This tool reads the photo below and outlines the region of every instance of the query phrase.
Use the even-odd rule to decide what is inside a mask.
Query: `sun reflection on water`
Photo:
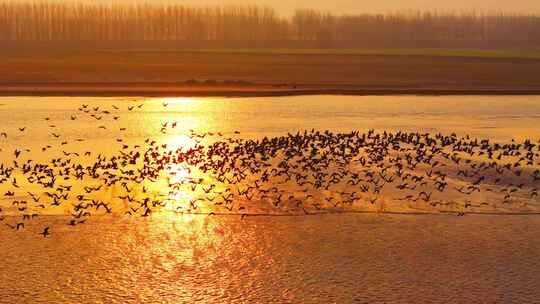
[[[183,97],[175,97],[173,98],[160,98],[159,100],[164,106],[178,104],[183,104],[192,103],[196,101],[196,99],[195,98]]]
[[[170,164],[167,168],[169,176],[169,183],[172,184],[182,184],[186,182],[187,182],[190,177],[191,169],[187,167],[184,165],[174,164]]]
[[[183,134],[181,135],[168,137],[166,141],[167,146],[170,150],[175,151],[180,149],[185,151],[196,146],[197,142],[190,137],[190,136]]]

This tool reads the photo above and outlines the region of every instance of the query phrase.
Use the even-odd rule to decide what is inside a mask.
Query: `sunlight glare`
[[[169,105],[180,104],[184,104],[196,102],[194,98],[182,97],[176,97],[174,98],[165,98],[159,99],[160,103]]]
[[[172,164],[168,166],[169,182],[172,184],[184,184],[190,177],[190,169],[184,166],[179,165],[175,164]]]
[[[184,151],[194,147],[196,145],[196,141],[191,138],[190,136],[184,135],[178,135],[180,136],[173,137],[169,139],[167,139],[167,146],[170,150],[174,151],[180,149],[184,150]]]

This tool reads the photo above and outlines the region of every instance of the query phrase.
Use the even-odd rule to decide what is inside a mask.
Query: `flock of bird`
[[[66,224],[72,226],[83,224],[93,216],[110,214],[146,217],[161,211],[210,215],[231,214],[243,217],[258,215],[308,215],[332,212],[393,212],[450,213],[463,216],[469,213],[503,212],[522,213],[537,212],[540,177],[540,143],[531,141],[500,143],[464,136],[425,133],[358,131],[343,133],[313,130],[280,136],[250,139],[241,137],[240,132],[196,132],[190,129],[182,146],[164,142],[159,139],[178,129],[182,121],[161,121],[156,137],[133,143],[127,138],[117,138],[118,149],[111,154],[89,149],[85,151],[63,151],[46,161],[33,159],[37,154],[52,151],[53,143],[43,141],[40,151],[20,147],[11,152],[3,149],[12,136],[22,137],[30,130],[22,125],[14,135],[0,130],[0,153],[4,153],[0,165],[0,222],[13,231],[25,229],[34,219],[48,213],[69,215]],[[105,107],[82,104],[69,120],[90,119],[98,129],[108,129],[108,123],[122,120],[122,113],[140,111],[146,104]],[[50,131],[51,137],[60,141],[60,148],[69,144],[60,134]],[[55,130],[56,126],[50,117],[43,117],[49,129]],[[47,226],[39,229],[45,238],[53,231]],[[70,141],[84,143],[85,139],[75,138]]]

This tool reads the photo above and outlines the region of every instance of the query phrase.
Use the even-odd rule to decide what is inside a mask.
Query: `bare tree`
[[[343,48],[392,46],[396,47],[429,46],[492,47],[540,47],[540,16],[523,14],[503,14],[415,12],[384,14],[335,15],[315,10],[299,10],[290,18],[279,17],[272,8],[255,6],[229,6],[195,7],[171,5],[129,4],[124,5],[48,3],[44,2],[32,3],[9,2],[0,4],[0,42],[11,45],[34,43],[42,43],[59,46],[88,44],[98,47],[111,47],[137,45],[157,46],[162,43],[174,46],[227,47],[339,47]]]

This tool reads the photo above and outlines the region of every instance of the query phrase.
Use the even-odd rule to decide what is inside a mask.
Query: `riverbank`
[[[75,83],[65,84],[43,83],[31,83],[29,84],[14,84],[0,85],[0,96],[128,96],[169,97],[246,97],[323,95],[385,96],[390,95],[464,95],[540,95],[540,88],[505,88],[501,89],[491,88],[394,88],[328,85],[273,85],[269,84],[234,86],[219,86],[193,85],[162,83]]]
[[[319,50],[315,49],[291,50],[256,49],[200,50],[58,50],[44,49],[39,53],[23,50],[15,52],[1,51],[6,59],[0,65],[0,95],[85,95],[102,96],[129,95],[170,96],[283,96],[313,94],[386,95],[419,94],[424,95],[535,95],[540,93],[540,53],[529,51],[447,50],[443,49]]]

